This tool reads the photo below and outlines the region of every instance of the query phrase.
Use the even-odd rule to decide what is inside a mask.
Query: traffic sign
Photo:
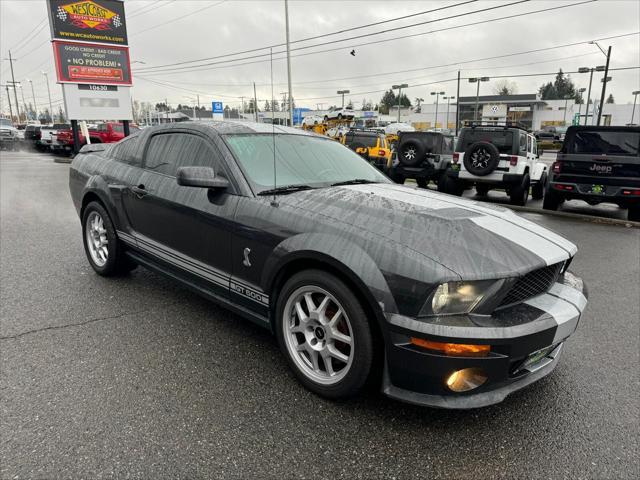
[[[222,114],[224,113],[223,106],[223,102],[215,101],[213,102],[212,103],[212,113],[214,114],[219,113],[217,114]]]

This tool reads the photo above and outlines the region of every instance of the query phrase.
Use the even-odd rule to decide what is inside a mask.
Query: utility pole
[[[258,108],[257,101],[256,86],[255,82],[253,82],[254,96],[254,107],[255,121],[257,124],[258,120]]]
[[[18,123],[20,123],[20,110],[19,105],[16,88],[16,83],[14,75],[13,63],[13,59],[10,50],[8,51],[10,66],[12,80],[11,84],[12,83],[14,90],[14,95],[17,113],[18,119]]]
[[[198,115],[197,119],[200,120],[199,111],[200,113],[200,105],[199,94],[197,94],[197,101],[198,111]]]
[[[42,73],[46,80],[49,104],[49,111],[51,122],[54,123],[53,120],[53,113],[51,97],[49,82],[47,72],[42,71],[41,73]]]
[[[607,60],[606,61],[603,81],[602,92],[600,100],[600,105],[598,115],[597,125],[600,126],[603,107],[605,99],[606,90],[606,86],[608,79],[608,74],[612,47],[609,45],[606,56]]]
[[[244,114],[245,112],[244,96],[239,97],[241,98],[241,113]],[[243,118],[242,116],[241,118]]]
[[[13,115],[11,103],[11,100],[9,92],[9,87],[10,86],[6,85],[6,89],[9,106],[10,114],[10,120],[13,124]]]
[[[292,88],[291,71],[290,48],[289,20],[288,11],[288,0],[285,0],[285,6],[286,28],[286,42],[287,64],[288,86],[288,95],[289,117],[289,124],[292,128],[293,124],[293,115],[291,101],[292,103]]]
[[[344,110],[344,98],[345,94],[349,94],[350,92],[350,90],[340,90],[336,93],[342,96],[342,107]]]
[[[457,137],[458,133],[460,120],[459,113],[460,109],[459,109],[460,87],[460,75],[461,77],[460,71],[458,71],[457,80],[457,87],[456,108],[456,121],[455,134]]]

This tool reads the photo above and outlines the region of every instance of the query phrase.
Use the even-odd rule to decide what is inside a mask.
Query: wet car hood
[[[411,249],[440,264],[467,280],[521,275],[531,270],[567,260],[577,252],[576,246],[554,232],[518,216],[508,209],[423,189],[393,184],[366,184],[317,189],[281,196],[279,200],[280,204],[315,220],[320,225],[337,226],[354,233],[366,231],[388,245],[394,245],[398,250]],[[375,253],[370,251],[370,255],[375,258]],[[368,245],[367,250],[376,249]]]

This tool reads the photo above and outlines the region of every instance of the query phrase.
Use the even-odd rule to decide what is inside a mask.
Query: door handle
[[[145,188],[144,184],[139,184],[141,185],[131,187],[131,189],[135,195],[139,198],[143,197],[149,193]]]

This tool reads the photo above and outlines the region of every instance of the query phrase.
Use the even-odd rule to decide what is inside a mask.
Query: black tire
[[[541,176],[539,181],[531,187],[531,195],[533,200],[539,200],[543,198],[546,186],[547,180],[547,175],[545,171]]]
[[[490,190],[489,186],[485,184],[477,183],[475,187],[477,195],[480,196],[486,196]]]
[[[477,176],[486,176],[493,172],[497,167],[499,163],[499,152],[496,146],[488,142],[481,141],[471,144],[465,151],[463,163],[468,172]]]
[[[513,205],[522,206],[526,206],[527,201],[529,196],[530,184],[530,178],[528,173],[523,176],[522,183],[518,185],[511,188],[509,196],[510,196],[510,203]]]
[[[395,183],[400,184],[404,184],[406,179],[403,174],[396,173],[392,170],[389,175],[392,181],[393,180]]]
[[[559,207],[563,201],[562,197],[556,192],[552,188],[547,188],[544,195],[543,202],[543,209],[548,210],[556,211]]]
[[[96,201],[88,203],[83,212],[82,219],[82,235],[85,252],[88,260],[90,264],[96,273],[102,276],[112,276],[126,273],[136,268],[135,263],[125,255],[123,246],[119,240],[111,219],[103,205]],[[87,231],[87,223],[96,213],[101,218],[105,232],[108,253],[104,264],[98,263],[93,257],[88,244]]]
[[[342,114],[338,114],[337,118],[338,120],[342,120],[343,116]]]
[[[326,114],[324,117],[324,122],[327,122],[328,121],[328,117]]]
[[[418,187],[427,189],[426,188],[428,187],[429,180],[428,180],[424,178],[417,178],[416,181]]]
[[[636,206],[629,207],[627,216],[629,221],[640,222],[640,205],[634,205]]]
[[[438,176],[436,184],[437,184],[437,191],[442,193],[446,193],[446,189],[447,183],[446,185],[447,179],[447,175],[446,171],[444,172],[443,172]]]
[[[318,270],[306,270],[296,274],[285,283],[278,297],[276,306],[275,329],[277,339],[284,356],[297,379],[308,389],[321,396],[332,399],[341,399],[355,396],[365,387],[372,372],[376,351],[373,333],[362,305],[347,285],[332,274]],[[311,363],[308,352],[303,354],[293,353],[292,336],[296,338],[295,342],[301,341],[301,346],[306,344],[306,334],[285,332],[289,327],[289,322],[300,322],[292,316],[285,320],[287,304],[292,301],[306,288],[320,289],[328,293],[339,302],[341,309],[346,313],[350,326],[350,331],[353,348],[349,349],[344,343],[342,352],[349,351],[348,357],[352,359],[350,365],[344,366],[347,371],[341,370],[343,378],[331,384],[324,384],[314,380],[301,364],[306,362]],[[329,344],[331,334],[325,332],[326,338],[325,344]],[[316,328],[312,325],[308,331],[316,332]],[[318,364],[323,356],[319,355]]]
[[[425,150],[424,146],[420,142],[413,140],[409,140],[405,141],[400,141],[398,145],[398,159],[401,164],[408,166],[417,166],[424,160]]]
[[[462,196],[464,189],[464,184],[458,180],[450,177],[446,173],[442,175],[442,188],[438,190],[446,193],[457,196]]]

